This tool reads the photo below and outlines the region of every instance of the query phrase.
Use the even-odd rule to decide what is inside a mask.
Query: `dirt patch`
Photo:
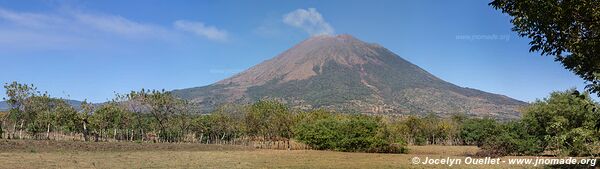
[[[106,151],[115,152],[138,151],[246,151],[255,150],[251,147],[232,145],[212,145],[193,143],[145,143],[123,142],[89,142],[67,141],[39,140],[0,140],[0,152],[58,152],[81,151]]]

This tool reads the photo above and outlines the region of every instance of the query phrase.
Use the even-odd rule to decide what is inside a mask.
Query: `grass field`
[[[440,158],[464,156],[466,154],[473,154],[479,149],[471,146],[412,146],[409,154],[387,154],[353,153],[326,151],[302,150],[275,150],[255,149],[241,146],[223,145],[179,144],[135,143],[95,143],[48,141],[14,141],[0,140],[0,168],[447,168],[447,165],[417,165],[411,164],[411,158],[418,157]],[[522,167],[524,166],[492,165],[475,166],[459,165],[453,167],[464,168],[493,168]]]

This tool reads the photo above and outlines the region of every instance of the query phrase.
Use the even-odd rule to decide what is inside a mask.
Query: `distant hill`
[[[72,106],[76,109],[79,110],[81,106],[82,101],[72,100],[65,100],[68,104]],[[0,111],[8,111],[6,110],[10,109],[10,105],[5,101],[0,101]]]
[[[380,114],[421,114],[434,113],[440,116],[448,116],[455,113],[462,113],[473,116],[484,117],[484,116],[502,119],[511,119],[519,117],[518,108],[527,103],[501,95],[458,86],[438,78],[419,67],[407,61],[380,45],[364,42],[349,35],[343,35],[333,36],[326,35],[313,37],[304,41],[279,55],[234,76],[220,81],[211,85],[172,91],[175,95],[199,103],[202,109],[209,110],[222,103],[246,103],[265,98],[277,99],[295,107],[301,109],[324,108],[344,112],[356,112]]]
[[[8,103],[4,101],[0,101],[0,111],[5,111],[9,109],[10,108],[8,104],[6,104]]]

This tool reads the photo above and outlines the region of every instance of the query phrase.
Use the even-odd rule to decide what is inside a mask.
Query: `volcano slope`
[[[323,35],[309,38],[275,57],[265,61],[229,78],[207,86],[172,91],[176,96],[196,102],[204,110],[208,110],[225,103],[247,103],[262,99],[274,99],[285,103],[295,108],[304,109],[322,108],[349,113],[355,112],[377,114],[427,114],[432,113],[443,117],[458,113],[470,116],[487,117],[502,119],[513,119],[519,117],[518,109],[527,103],[505,96],[458,86],[438,78],[381,46],[376,44],[364,42],[349,35]]]

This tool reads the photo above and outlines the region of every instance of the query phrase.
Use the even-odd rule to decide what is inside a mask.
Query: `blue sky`
[[[207,85],[233,75],[280,53],[312,35],[321,34],[350,34],[364,41],[377,43],[435,75],[454,84],[509,96],[524,101],[530,101],[545,97],[552,91],[568,89],[572,87],[583,88],[584,82],[554,61],[552,57],[529,52],[528,39],[522,38],[510,31],[509,17],[489,7],[486,1],[459,0],[455,1],[351,1],[346,0],[314,1],[174,1],[135,0],[121,1],[74,1],[0,0],[0,83],[15,81],[35,84],[39,90],[47,91],[53,96],[80,100],[87,99],[94,102],[103,102],[113,97],[115,92],[122,93],[143,88],[150,89],[177,89]],[[3,97],[4,89],[0,89]]]

